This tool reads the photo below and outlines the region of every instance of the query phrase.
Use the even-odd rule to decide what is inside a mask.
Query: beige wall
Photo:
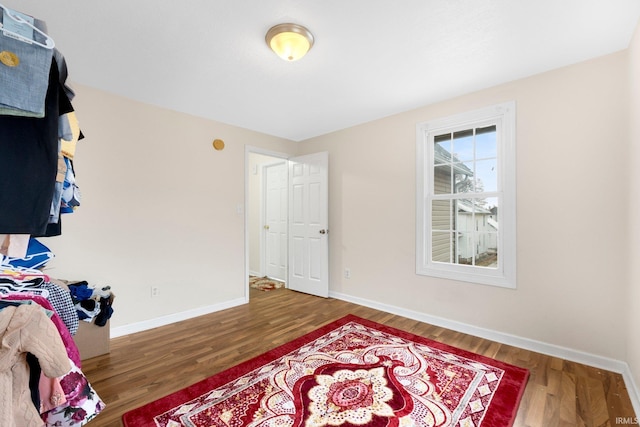
[[[629,310],[627,335],[626,339],[628,347],[625,360],[629,363],[636,385],[640,385],[640,264],[640,214],[640,169],[640,122],[640,114],[640,25],[636,32],[629,49],[630,101],[630,154],[628,158],[629,173],[627,177],[631,187],[629,193],[629,214],[627,243],[629,266],[629,288],[627,298]]]
[[[244,203],[244,152],[246,144],[284,153],[330,151],[330,285],[331,291],[509,334],[620,360],[630,360],[638,376],[639,341],[634,335],[639,315],[626,316],[628,306],[637,313],[639,307],[630,303],[627,268],[628,217],[625,209],[611,209],[629,200],[629,182],[639,178],[625,173],[628,144],[628,53],[622,52],[312,139],[301,144],[135,102],[79,85],[74,105],[87,138],[79,145],[76,165],[83,201],[77,212],[63,218],[63,236],[44,241],[57,253],[49,273],[58,278],[87,280],[94,285],[111,285],[117,294],[113,327],[121,326],[244,298],[244,220],[236,208]],[[415,275],[415,129],[416,123],[511,100],[517,101],[518,289],[511,290]],[[228,146],[222,151],[212,150],[211,140],[223,138]],[[160,296],[150,298],[150,286],[159,286]],[[353,278],[344,280],[342,270],[350,267]],[[640,292],[635,285],[631,291],[636,300]],[[631,213],[640,211],[640,206],[631,204]],[[631,275],[638,282],[640,270]]]
[[[82,195],[82,204],[75,213],[63,217],[62,236],[43,240],[57,256],[50,264],[49,274],[62,279],[88,280],[91,285],[111,285],[116,294],[112,327],[121,326],[244,298],[245,288],[244,215],[236,210],[244,204],[245,145],[249,145],[284,153],[296,147],[292,142],[239,128],[135,102],[84,86],[74,85],[77,93],[73,103],[86,138],[79,143],[75,162],[78,182]],[[211,143],[215,138],[223,139],[227,146],[221,151],[214,150]],[[151,298],[150,286],[159,287],[160,296]]]
[[[620,360],[626,357],[625,341],[628,328],[625,313],[627,289],[626,210],[611,208],[624,205],[628,195],[628,180],[624,171],[628,137],[627,115],[626,51],[583,63],[312,139],[301,146],[307,151],[330,151],[330,279],[332,291],[513,335]],[[491,105],[510,100],[517,101],[517,165],[518,283],[516,291],[415,275],[415,125],[420,122]],[[351,279],[343,279],[343,268],[351,268]]]

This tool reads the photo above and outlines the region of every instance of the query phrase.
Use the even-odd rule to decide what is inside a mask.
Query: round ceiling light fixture
[[[266,34],[265,39],[267,44],[278,56],[287,61],[295,61],[303,57],[311,48],[314,42],[314,38],[311,32],[306,28],[300,25],[291,23],[285,23],[273,26]]]

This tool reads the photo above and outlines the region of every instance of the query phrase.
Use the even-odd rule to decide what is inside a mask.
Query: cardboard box
[[[91,323],[80,320],[78,330],[76,334],[73,338],[80,353],[81,360],[85,360],[90,358],[109,353],[110,349],[110,322],[107,321],[106,325],[101,327]]]

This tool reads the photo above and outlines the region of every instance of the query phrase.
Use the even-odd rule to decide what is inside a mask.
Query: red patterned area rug
[[[349,315],[293,341],[154,402],[124,414],[123,419],[125,427],[171,427],[186,426],[195,427],[340,426],[351,427],[356,426],[505,427],[512,426],[529,374],[527,370],[354,316]]]

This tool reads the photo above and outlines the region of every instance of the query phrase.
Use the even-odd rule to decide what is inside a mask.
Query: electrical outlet
[[[350,279],[351,277],[351,272],[350,268],[345,268],[344,271],[344,276],[346,279]]]
[[[159,288],[156,286],[152,286],[151,289],[151,297],[155,297],[159,296]]]

